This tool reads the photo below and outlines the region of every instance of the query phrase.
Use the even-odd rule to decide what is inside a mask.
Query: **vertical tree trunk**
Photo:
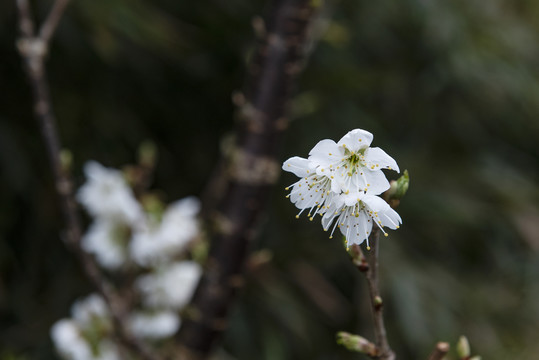
[[[216,194],[215,203],[207,208],[207,216],[210,227],[211,247],[205,273],[194,295],[188,313],[178,337],[183,359],[205,359],[227,326],[227,314],[238,287],[242,282],[242,274],[249,243],[255,235],[260,216],[266,206],[270,189],[277,181],[280,171],[280,163],[277,159],[282,141],[283,133],[288,126],[287,111],[297,75],[301,72],[305,58],[309,26],[316,10],[313,0],[273,0],[265,21],[265,29],[259,29],[262,34],[253,60],[249,67],[245,99],[242,95],[235,97],[240,109],[240,117],[234,146],[218,174],[221,184],[218,189],[209,189]]]

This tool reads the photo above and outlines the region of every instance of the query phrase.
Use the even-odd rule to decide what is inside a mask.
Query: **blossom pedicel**
[[[326,232],[336,219],[331,235],[337,226],[346,238],[348,244],[360,244],[369,237],[374,222],[387,236],[383,228],[385,226],[396,230],[402,222],[400,216],[383,200],[377,196],[388,189],[390,185],[382,169],[399,171],[396,161],[381,149],[376,147],[369,147],[374,137],[371,133],[360,129],[356,129],[349,132],[336,143],[332,140],[326,139],[319,142],[310,152],[308,158],[292,157],[283,163],[283,170],[293,173],[301,179],[285,189],[293,188],[288,196],[300,211],[297,216],[307,209],[311,221],[316,214],[323,215],[322,224]]]

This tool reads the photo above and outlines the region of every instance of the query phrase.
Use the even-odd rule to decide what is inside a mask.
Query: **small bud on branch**
[[[346,332],[338,332],[336,336],[338,344],[343,346],[349,350],[359,352],[367,355],[371,357],[374,357],[378,356],[378,350],[375,344],[362,337],[358,335],[354,335]]]

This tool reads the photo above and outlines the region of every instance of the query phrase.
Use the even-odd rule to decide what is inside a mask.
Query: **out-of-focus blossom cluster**
[[[82,238],[82,248],[94,256],[98,264],[109,273],[128,274],[138,274],[129,291],[137,296],[128,320],[128,324],[133,335],[144,341],[167,341],[179,328],[182,323],[178,313],[191,298],[202,271],[197,261],[185,260],[185,253],[199,234],[197,218],[200,207],[198,199],[190,197],[172,203],[161,212],[147,211],[137,199],[120,171],[104,167],[96,162],[89,162],[84,169],[87,180],[77,193],[77,199],[92,217],[92,222]],[[71,318],[57,321],[51,329],[51,335],[58,352],[65,360],[88,360],[92,359],[107,360],[120,359],[117,347],[112,340],[112,320],[106,304],[99,295],[93,294],[75,303],[71,310]]]

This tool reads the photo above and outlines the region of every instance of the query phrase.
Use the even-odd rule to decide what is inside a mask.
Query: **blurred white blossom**
[[[107,308],[105,303],[101,297],[95,294],[92,294],[84,299],[76,301],[71,310],[72,319],[62,319],[55,323],[51,329],[51,337],[59,354],[65,359],[72,360],[119,360],[120,358],[116,345],[107,337],[112,327]]]
[[[144,312],[137,312],[132,314],[129,319],[129,326],[132,333],[139,338],[145,338],[155,340],[166,338],[172,336],[179,328],[181,322],[178,314],[174,311],[161,311],[152,313]]]
[[[74,320],[79,326],[86,327],[90,326],[97,320],[103,319],[108,320],[109,316],[109,312],[106,304],[102,297],[94,293],[90,295],[83,299],[78,300],[72,305],[71,312],[72,316]]]
[[[92,352],[89,344],[82,336],[79,328],[73,320],[63,319],[56,322],[51,329],[51,336],[57,350],[65,359],[75,360],[92,359]]]
[[[117,221],[133,225],[137,225],[140,221],[143,214],[141,206],[136,200],[131,189],[123,177],[119,170],[107,168],[94,161],[90,161],[84,166],[84,171],[88,181],[80,188],[77,194],[78,201],[85,207],[89,214],[97,218],[102,218],[113,221]]]
[[[168,261],[185,249],[188,244],[195,238],[198,233],[198,225],[196,217],[200,208],[200,201],[194,197],[189,197],[171,204],[164,213],[160,224],[153,226],[135,233],[130,244],[130,250],[131,256],[136,263],[142,266],[158,266]]]
[[[144,275],[138,278],[136,282],[137,287],[143,296],[143,301],[145,305],[151,308],[157,308],[180,309],[185,306],[192,296],[202,272],[200,265],[193,261],[183,261],[169,265],[160,269],[155,273]]]
[[[145,272],[132,285],[140,297],[140,303],[136,304],[127,318],[127,325],[134,336],[144,341],[165,340],[178,331],[181,321],[178,312],[191,298],[202,272],[198,263],[191,261],[179,261],[180,255],[199,234],[198,214],[200,209],[200,201],[193,196],[171,203],[159,217],[159,211],[146,213],[119,171],[107,168],[95,162],[90,162],[85,165],[87,181],[77,193],[78,200],[88,211],[93,221],[82,238],[81,246],[84,251],[93,254],[98,264],[109,271],[117,270],[127,264],[122,270],[139,272],[143,266]],[[120,358],[112,334],[113,329],[108,307],[100,296],[94,294],[74,303],[71,310],[72,318],[59,320],[51,329],[51,336],[60,355],[67,360],[116,360]]]
[[[81,245],[86,252],[94,254],[98,263],[104,268],[110,270],[118,269],[127,261],[127,244],[130,231],[128,227],[124,224],[104,219],[97,218],[90,226],[86,233],[82,236]]]

